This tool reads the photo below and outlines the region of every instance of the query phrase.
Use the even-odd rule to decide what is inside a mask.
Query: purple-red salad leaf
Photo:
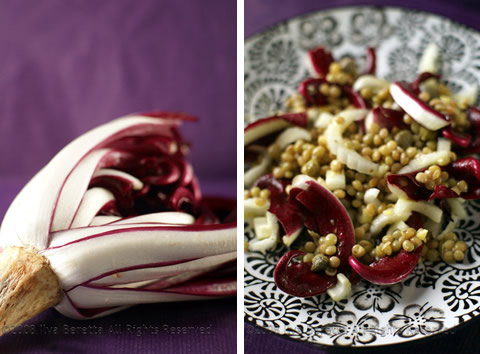
[[[468,185],[468,190],[460,194],[463,199],[472,200],[480,198],[480,161],[473,157],[467,157],[458,160],[446,166],[442,169],[448,172],[450,176],[454,178],[459,181],[464,179]]]
[[[301,192],[295,197],[303,206],[309,210],[314,219],[314,223],[316,228],[312,230],[321,235],[326,235],[333,232],[338,238],[337,245],[337,255],[341,260],[340,270],[344,269],[346,265],[346,261],[354,244],[354,231],[352,222],[345,208],[337,198],[328,190],[317,183],[313,182],[307,182],[308,186],[307,190]]]
[[[390,93],[395,102],[399,105],[401,109],[411,116],[415,121],[431,130],[437,130],[445,127],[451,124],[451,118],[441,113],[430,106],[419,98],[417,93],[412,89],[411,85],[403,81],[398,81],[391,84],[390,89]]]
[[[311,271],[311,263],[306,263],[302,260],[304,253],[303,251],[293,250],[283,255],[277,264],[274,273],[274,280],[278,288],[287,293],[299,297],[307,297],[319,295],[335,285],[336,281],[336,277],[329,276],[324,273],[316,273]]]
[[[374,75],[375,75],[376,69],[376,55],[375,48],[371,47],[370,46],[367,50],[367,62],[365,74]]]
[[[439,79],[440,75],[428,72],[421,72],[417,77],[410,85],[411,88],[416,95],[420,94],[421,91],[420,88],[421,83],[431,78],[434,78]]]
[[[442,130],[442,134],[446,139],[450,140],[454,144],[459,146],[463,148],[469,148],[472,142],[472,137],[471,135],[467,133],[463,133],[456,131],[450,126],[448,127],[447,127]]]
[[[339,272],[344,272],[348,267],[348,261],[354,241],[354,232],[352,223],[345,208],[332,193],[317,183],[313,182],[306,182],[308,186],[306,190],[299,188],[292,188],[289,195],[289,199],[298,201],[304,209],[303,213],[297,214],[300,209],[286,211],[288,204],[284,204],[282,212],[290,213],[290,218],[303,220],[301,227],[304,225],[309,229],[323,235],[334,232],[337,236],[337,256],[340,260]],[[276,267],[274,276],[277,286],[284,291],[295,296],[304,297],[317,295],[325,291],[336,283],[337,278],[312,272],[310,263],[305,263],[297,259],[305,253],[301,251],[290,251],[282,257]],[[292,205],[298,208],[300,207],[292,201]]]
[[[468,190],[459,195],[449,187],[438,185],[432,190],[426,188],[425,184],[418,182],[415,178],[417,173],[425,171],[426,169],[411,172],[403,174],[390,174],[387,178],[387,183],[400,189],[411,199],[415,201],[424,201],[436,199],[455,198],[460,197],[464,199],[475,199],[480,198],[480,163],[475,157],[467,157],[453,162],[446,166],[441,167],[442,171],[448,172],[449,176],[455,178],[457,181],[464,180],[468,183]]]
[[[343,85],[343,90],[346,96],[355,108],[364,109],[368,108],[368,106],[366,102],[360,94],[352,89],[352,87],[345,85],[344,87]]]
[[[368,265],[361,263],[358,259],[353,256],[349,256],[349,262],[354,271],[360,275],[364,279],[372,283],[382,285],[387,285],[394,284],[402,280],[410,274],[416,266],[421,256],[423,244],[410,253],[403,250],[393,256],[386,256]]]
[[[298,89],[300,94],[304,97],[305,102],[308,107],[313,106],[318,106],[323,105],[327,103],[327,99],[320,91],[320,86],[328,81],[322,78],[310,78],[301,82]]]
[[[372,110],[373,117],[373,121],[377,124],[382,128],[386,128],[390,130],[395,127],[397,127],[400,129],[406,129],[407,127],[403,120],[404,113],[401,111],[382,107],[378,106]]]
[[[320,78],[325,78],[328,73],[330,64],[334,61],[331,53],[322,47],[319,47],[308,52],[309,58],[313,68]]]
[[[272,116],[254,121],[246,126],[244,130],[244,147],[254,142],[257,143],[261,138],[265,138],[290,125],[296,125],[302,127],[306,127],[308,123],[308,119],[305,111],[300,113],[288,113]]]

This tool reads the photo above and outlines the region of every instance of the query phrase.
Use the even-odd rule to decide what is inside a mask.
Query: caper
[[[322,254],[318,254],[313,257],[312,262],[311,271],[316,272],[320,272],[324,270],[325,270],[329,263],[329,258],[326,256]]]
[[[411,146],[413,142],[413,136],[410,131],[406,130],[402,130],[396,134],[394,138],[397,144],[404,150]]]

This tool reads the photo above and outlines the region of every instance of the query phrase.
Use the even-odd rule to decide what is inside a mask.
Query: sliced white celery
[[[348,110],[340,112],[337,116],[343,118],[343,122],[341,121],[333,120],[326,130],[325,135],[327,139],[327,146],[331,153],[335,154],[337,159],[348,167],[363,173],[371,175],[378,173],[379,169],[379,165],[368,160],[352,149],[347,148],[344,143],[343,137],[343,133],[345,130],[353,121],[361,119],[366,115],[368,111],[363,109],[358,109],[356,110]]]
[[[249,251],[255,251],[265,252],[275,248],[279,240],[279,230],[278,219],[273,213],[267,212],[266,215],[267,223],[270,227],[270,234],[262,239],[255,238],[249,242]]]
[[[338,273],[337,276],[337,283],[331,288],[327,290],[327,294],[335,301],[338,302],[342,300],[346,299],[350,296],[351,290],[351,284],[348,278],[342,273]]]
[[[339,172],[336,172],[332,170],[328,170],[326,173],[325,183],[327,187],[330,191],[333,191],[337,189],[345,189],[346,187],[346,178],[344,173],[343,170]]]
[[[353,85],[353,90],[357,91],[361,91],[363,88],[367,88],[373,90],[374,92],[376,91],[380,91],[381,89],[388,88],[390,84],[387,80],[380,79],[375,76],[371,75],[363,75],[359,77],[356,80]]]
[[[442,209],[436,206],[432,202],[418,201],[413,201],[405,199],[399,199],[394,207],[394,213],[404,213],[403,210],[415,211],[426,216],[431,219],[435,222],[440,223],[443,213]]]
[[[467,217],[467,214],[464,205],[465,200],[461,198],[447,198],[446,200],[448,204],[454,218],[456,218],[463,219]]]
[[[450,163],[450,159],[449,154],[451,150],[451,141],[442,137],[437,139],[437,151],[435,152],[424,154],[419,154],[405,166],[399,170],[399,174],[407,173],[426,168],[430,166],[435,164],[443,166]]]
[[[426,216],[435,222],[440,223],[443,213],[443,212],[440,208],[429,202],[419,201],[411,201],[400,197],[393,207],[386,210],[375,218],[370,225],[370,231],[372,235],[376,235],[380,233],[384,227],[402,221],[406,221],[410,216],[413,211],[415,211]]]
[[[478,95],[478,85],[476,84],[472,84],[461,91],[454,95],[454,99],[459,105],[464,106],[470,106],[475,105]]]
[[[257,217],[253,219],[253,225],[255,233],[256,238],[260,240],[264,239],[270,236],[272,232],[272,226],[268,224],[267,219],[266,217]]]
[[[438,151],[430,153],[424,154],[419,154],[413,159],[405,166],[398,171],[399,174],[403,174],[427,168],[432,165],[438,165],[442,166],[446,165],[450,162],[449,153],[448,151]]]
[[[451,140],[441,137],[437,139],[437,151],[440,152],[446,152],[444,151],[450,152],[452,143]]]
[[[432,236],[436,239],[442,230],[442,224],[440,223],[434,222],[434,221],[430,219],[426,219],[424,223],[424,227],[428,230],[429,230]]]
[[[269,200],[265,203],[261,204],[257,203],[255,198],[250,198],[245,200],[244,201],[244,217],[246,220],[250,219],[254,217],[265,216],[267,211],[268,210],[270,205]]]
[[[251,187],[256,180],[260,177],[266,174],[271,163],[271,158],[265,155],[262,159],[260,164],[258,164],[252,167],[246,172],[244,174],[244,186],[247,188]]]
[[[438,46],[432,41],[425,49],[419,62],[418,73],[428,72],[436,74],[440,73],[440,52]]]
[[[380,190],[376,188],[370,188],[365,192],[364,197],[365,204],[378,202],[378,199],[377,199],[380,192]]]
[[[334,115],[330,113],[326,112],[321,112],[314,124],[315,127],[318,128],[327,128],[332,120],[334,119]]]
[[[310,141],[311,137],[310,133],[307,129],[299,127],[294,126],[286,129],[278,136],[275,142],[280,148],[282,150],[286,148],[289,145],[300,139],[306,141]]]

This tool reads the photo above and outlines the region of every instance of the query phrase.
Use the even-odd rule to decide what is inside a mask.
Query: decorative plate
[[[301,341],[327,345],[368,346],[384,345],[405,342],[448,331],[480,314],[480,202],[476,201],[467,205],[468,218],[461,223],[456,233],[468,244],[468,253],[463,263],[425,262],[418,265],[414,272],[401,283],[386,287],[362,282],[352,287],[352,297],[337,304],[326,295],[302,299],[291,296],[277,289],[273,280],[274,268],[282,252],[281,246],[276,250],[265,254],[249,252],[245,256],[245,319],[267,330]],[[328,47],[336,58],[353,55],[360,64],[365,60],[366,48],[372,45],[377,50],[377,75],[392,80],[410,80],[415,77],[419,59],[428,43],[435,42],[440,49],[442,58],[442,76],[454,92],[480,81],[480,33],[445,18],[423,12],[389,7],[366,7],[362,6],[321,11],[294,18],[279,24],[248,39],[245,44],[245,123],[283,110],[283,103],[288,96],[295,92],[300,82],[308,76],[305,58],[307,49],[321,45]],[[252,229],[245,225],[245,239],[253,238]]]

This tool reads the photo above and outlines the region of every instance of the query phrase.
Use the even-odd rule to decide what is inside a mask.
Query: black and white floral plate
[[[264,254],[251,252],[245,253],[245,319],[267,330],[301,341],[327,345],[365,346],[393,344],[422,338],[450,330],[480,314],[480,202],[474,202],[467,205],[468,218],[459,225],[458,234],[468,245],[468,255],[463,263],[451,264],[426,262],[418,265],[414,272],[402,283],[387,287],[362,282],[352,287],[352,297],[337,304],[325,295],[303,299],[288,295],[277,289],[273,280],[274,266],[283,252],[280,245],[277,250]],[[248,39],[245,44],[245,123],[282,111],[285,99],[296,91],[296,87],[308,74],[305,58],[307,49],[320,45],[328,47],[336,58],[353,55],[360,64],[365,61],[366,47],[373,46],[377,50],[377,75],[392,80],[399,79],[410,80],[415,77],[419,58],[428,44],[434,42],[439,46],[442,58],[442,76],[454,92],[480,81],[480,33],[437,15],[405,9],[386,7],[382,8],[361,6],[328,10],[297,17],[281,23]],[[253,238],[252,229],[245,225],[245,239]]]

